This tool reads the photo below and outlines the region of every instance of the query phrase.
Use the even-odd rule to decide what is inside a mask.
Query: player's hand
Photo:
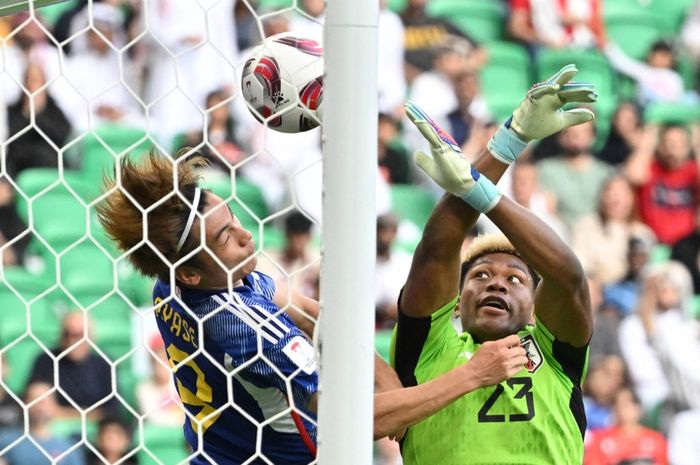
[[[510,378],[523,369],[528,360],[526,355],[526,351],[521,345],[520,338],[516,335],[512,335],[505,338],[494,341],[488,341],[482,344],[466,365],[479,387],[491,386]]]
[[[532,86],[525,98],[515,110],[512,115],[495,134],[488,144],[488,148],[492,155],[500,161],[507,164],[514,163],[530,141],[547,137],[568,127],[594,120],[594,112],[584,108],[576,108],[564,111],[563,106],[568,103],[592,103],[598,100],[594,85],[590,83],[576,83],[570,82],[578,71],[575,65],[568,64],[546,81]]]
[[[518,136],[525,142],[535,139],[541,139],[560,131],[568,127],[594,120],[594,113],[587,108],[576,108],[564,111],[562,107],[567,103],[594,103],[598,98],[593,83],[576,83],[570,82],[579,71],[573,63],[565,66],[545,82],[535,84],[528,92],[525,98],[513,113],[510,126]]]
[[[439,185],[448,192],[461,198],[478,211],[486,213],[495,206],[501,196],[497,189],[470,164],[463,155],[454,139],[430,118],[425,112],[412,102],[408,102],[405,106],[407,115],[431,146],[431,156],[419,151],[415,153],[414,158],[416,164]]]

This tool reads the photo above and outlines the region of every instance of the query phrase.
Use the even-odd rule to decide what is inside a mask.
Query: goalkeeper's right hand
[[[564,111],[562,107],[568,103],[592,103],[598,100],[594,85],[590,83],[576,83],[570,82],[578,71],[575,65],[571,64],[565,66],[545,82],[535,84],[528,92],[525,98],[511,116],[498,130],[488,144],[489,151],[503,163],[512,164],[530,141],[547,137],[568,127],[594,120],[593,112],[584,108],[576,108]]]

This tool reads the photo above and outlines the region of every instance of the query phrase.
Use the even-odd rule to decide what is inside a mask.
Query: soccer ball
[[[318,126],[322,118],[323,70],[322,48],[316,41],[298,37],[290,33],[282,33],[267,38],[253,49],[243,68],[242,79],[242,93],[250,111],[258,120],[275,130],[287,133],[294,133],[307,131]]]

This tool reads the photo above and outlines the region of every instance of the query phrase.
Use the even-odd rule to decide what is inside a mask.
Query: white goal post
[[[327,0],[324,47],[325,64],[323,141],[324,161],[324,180],[322,243],[320,343],[321,361],[319,420],[319,452],[318,461],[320,465],[358,465],[372,463],[373,356],[374,348],[374,278],[376,231],[376,215],[375,194],[377,170],[377,42],[378,0]]]

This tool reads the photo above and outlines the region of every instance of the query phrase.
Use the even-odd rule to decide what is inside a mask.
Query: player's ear
[[[458,320],[461,316],[460,305],[461,297],[460,295],[457,299],[453,313],[455,318],[458,318]]]
[[[175,273],[176,279],[186,285],[191,286],[197,286],[201,279],[201,275],[193,270],[192,268],[185,266],[181,266],[176,269]]]

